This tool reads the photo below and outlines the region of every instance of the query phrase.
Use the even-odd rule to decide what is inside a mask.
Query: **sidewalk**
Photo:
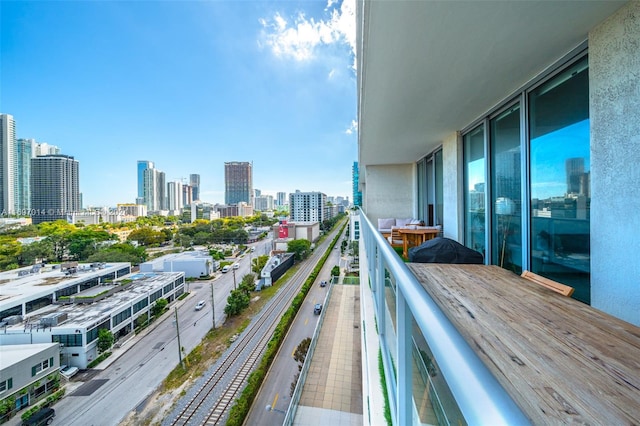
[[[333,284],[331,302],[327,304],[324,320],[298,405],[293,425],[302,426],[321,426],[325,425],[340,426],[363,425],[362,377],[360,323],[360,285],[342,285],[343,279],[341,274],[338,284]]]

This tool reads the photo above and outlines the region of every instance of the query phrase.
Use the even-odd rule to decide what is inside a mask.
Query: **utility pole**
[[[182,367],[183,368],[184,368],[184,364],[182,358],[182,351],[179,332],[178,317],[178,312],[177,307],[174,307],[175,315],[175,322],[177,334],[178,349],[179,355],[179,361]]]
[[[234,288],[236,290],[237,290],[236,277],[235,269],[232,270],[233,274]]]
[[[213,325],[213,326],[214,331],[216,327],[215,320],[215,310],[214,291],[213,282],[210,283],[211,289],[211,293],[212,307]]]

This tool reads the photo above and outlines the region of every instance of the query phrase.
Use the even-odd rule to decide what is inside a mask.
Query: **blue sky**
[[[253,161],[254,187],[274,196],[277,191],[321,191],[330,196],[351,196],[351,166],[357,159],[355,44],[355,2],[269,1],[11,1],[0,1],[0,112],[14,115],[17,138],[31,138],[60,147],[63,154],[74,156],[80,162],[80,185],[85,207],[136,201],[136,164],[139,159],[153,161],[169,181],[187,179],[190,173],[201,174],[201,200],[224,203],[224,161]]]

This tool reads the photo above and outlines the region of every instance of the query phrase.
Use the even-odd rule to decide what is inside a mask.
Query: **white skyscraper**
[[[6,114],[0,114],[0,214],[4,216],[13,213],[15,209],[15,123],[12,115]]]
[[[61,153],[60,148],[56,146],[45,143],[37,143],[32,138],[32,157],[47,155],[57,155]]]
[[[183,186],[182,182],[178,181],[170,182],[167,185],[168,210],[172,210],[175,211],[180,210],[184,207],[183,200]]]

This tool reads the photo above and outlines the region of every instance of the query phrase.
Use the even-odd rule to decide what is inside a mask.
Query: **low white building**
[[[40,343],[42,344],[0,345],[0,401],[4,401],[11,397],[15,398],[15,410],[19,410],[34,403],[52,393],[59,386],[58,371],[60,367],[59,343]]]
[[[185,277],[183,272],[138,274],[129,275],[130,263],[116,263],[115,264],[71,265],[64,266],[56,265],[27,270],[11,271],[0,274],[0,292],[4,297],[0,304],[0,346],[56,343],[59,350],[56,360],[61,356],[63,364],[84,368],[99,355],[97,346],[99,331],[103,329],[110,331],[117,340],[132,334],[138,323],[149,320],[151,308],[157,299],[163,298],[171,303],[184,292]]]
[[[140,272],[183,272],[187,278],[197,278],[210,276],[216,269],[216,264],[206,250],[199,250],[168,254],[152,260],[140,264]]]

